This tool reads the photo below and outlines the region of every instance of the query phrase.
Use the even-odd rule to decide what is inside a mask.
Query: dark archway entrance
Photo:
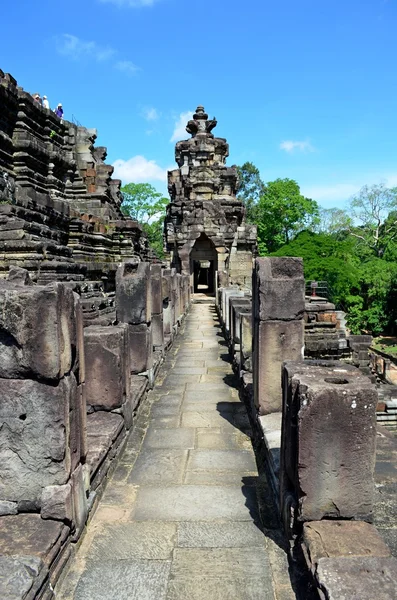
[[[195,243],[190,254],[190,271],[192,279],[194,293],[214,294],[215,290],[215,274],[217,270],[217,252],[215,246],[207,236],[206,234],[202,233]]]

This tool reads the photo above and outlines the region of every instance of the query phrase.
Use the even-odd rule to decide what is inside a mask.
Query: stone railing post
[[[304,336],[304,323],[303,319],[305,306],[303,266],[302,259],[285,257],[256,258],[253,276],[253,380],[255,405],[260,415],[281,411],[282,403],[281,378],[281,365],[286,360],[298,360],[303,358]]]
[[[129,345],[130,369],[132,374],[147,373],[150,380],[153,363],[153,347],[151,323],[152,310],[151,305],[151,282],[150,263],[131,261],[122,264],[117,270],[116,281],[116,318],[119,323],[127,323],[129,331]]]
[[[240,334],[239,332],[240,340],[240,371],[245,371],[252,372],[252,339],[253,335],[252,318],[252,312],[248,313],[241,313],[240,318]]]
[[[162,268],[160,264],[151,264],[151,291],[152,313],[152,326],[153,346],[156,348],[162,348],[164,344],[164,334],[163,311],[162,275]]]
[[[163,319],[164,337],[169,339],[172,335],[172,326],[171,303],[171,269],[164,269],[162,272],[162,290],[163,312]]]
[[[292,521],[318,521],[325,518],[371,520],[374,486],[373,474],[375,465],[377,391],[369,379],[353,366],[331,361],[327,361],[286,362],[283,371],[283,404],[280,479],[280,494],[281,510],[286,530],[291,529]]]

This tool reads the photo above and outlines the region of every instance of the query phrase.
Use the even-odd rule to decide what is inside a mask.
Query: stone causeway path
[[[193,304],[183,327],[161,369],[154,388],[143,405],[123,453],[57,594],[57,600],[289,600],[296,598],[290,584],[287,559],[275,532],[269,536],[262,531],[256,494],[259,479],[250,437],[250,429],[245,407],[240,401],[226,347],[213,304]]]

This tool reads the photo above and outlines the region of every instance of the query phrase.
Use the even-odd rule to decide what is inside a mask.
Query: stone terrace
[[[240,402],[227,352],[213,304],[193,304],[182,335],[178,337],[161,370],[155,386],[144,405],[116,470],[89,525],[88,530],[56,597],[60,600],[160,600],[195,599],[220,600],[285,600],[295,598],[289,579],[287,558],[275,529],[268,535],[262,530],[256,493],[265,483],[258,475],[245,406]]]

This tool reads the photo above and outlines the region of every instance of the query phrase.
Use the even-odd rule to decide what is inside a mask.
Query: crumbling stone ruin
[[[190,304],[189,280],[173,269],[164,269],[151,250],[139,224],[121,214],[120,180],[112,180],[113,167],[105,164],[106,148],[94,148],[96,132],[59,119],[32,99],[10,75],[1,73],[0,96],[0,509],[0,594],[1,598],[53,599],[53,588],[84,529],[89,513],[96,505],[148,390]]]
[[[391,434],[376,425],[376,413],[379,397],[368,367],[370,336],[347,336],[342,322],[343,317],[332,304],[314,294],[306,297],[302,259],[269,257],[256,259],[253,274],[252,299],[244,290],[231,286],[218,288],[216,303],[235,368],[241,383],[241,391],[254,432],[254,442],[265,467],[285,533],[308,570],[320,598],[390,598],[396,594],[395,559],[394,528],[386,514],[393,504],[396,482],[393,478],[397,445]],[[375,521],[379,531],[371,524]]]
[[[120,181],[112,179],[113,167],[105,164],[106,148],[95,148],[96,131],[63,121],[34,101],[10,75],[0,72],[0,594],[4,600],[52,600],[59,579],[84,531],[90,512],[95,510],[129,435],[141,435],[135,424],[165,356],[179,330],[194,293],[213,295],[254,435],[254,445],[272,491],[286,538],[299,554],[321,599],[351,597],[386,600],[397,595],[396,562],[385,540],[392,544],[396,526],[384,516],[393,504],[393,468],[390,458],[397,450],[394,437],[376,425],[377,391],[369,374],[368,336],[349,336],[335,307],[317,295],[306,296],[301,258],[256,258],[256,229],[244,222],[244,206],[235,198],[238,185],[237,170],[224,164],[229,152],[226,141],[211,134],[217,123],[199,106],[186,128],[191,138],[176,144],[177,169],[169,173],[170,202],[165,223],[165,241],[170,263],[162,265],[153,254],[139,224],[121,214]],[[383,490],[383,506],[375,492],[375,482]]]
[[[192,120],[188,122],[186,130],[192,137],[176,144],[175,158],[179,168],[168,173],[168,188],[171,200],[165,221],[165,237],[167,250],[170,254],[171,265],[183,274],[189,275],[193,291],[205,290],[210,293],[214,293],[219,278],[223,285],[236,285],[251,289],[252,260],[257,251],[256,226],[245,223],[245,207],[236,197],[238,186],[238,175],[235,167],[227,167],[225,163],[229,153],[229,147],[225,139],[216,137],[211,133],[218,123],[215,119],[208,119],[203,106],[198,106]]]

